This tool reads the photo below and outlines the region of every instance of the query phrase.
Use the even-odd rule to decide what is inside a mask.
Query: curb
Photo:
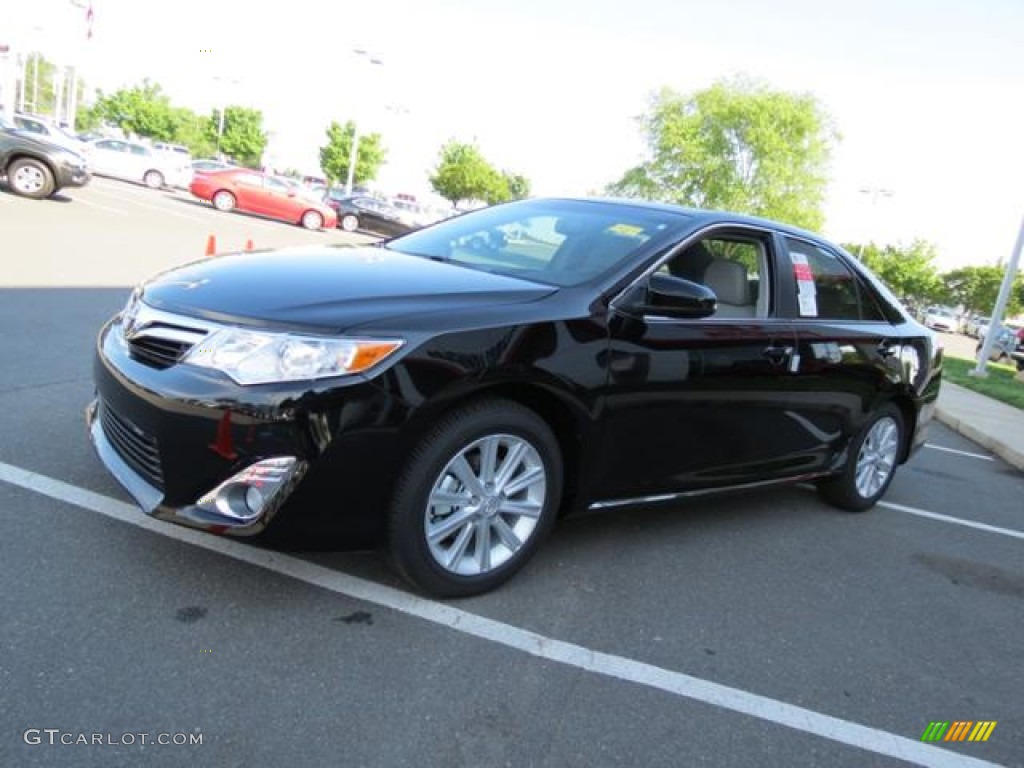
[[[1016,450],[1000,440],[962,421],[940,407],[936,406],[936,419],[952,429],[959,434],[991,451],[1003,460],[1020,471],[1024,471],[1024,454]]]

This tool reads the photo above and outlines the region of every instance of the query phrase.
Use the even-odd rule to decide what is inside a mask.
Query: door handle
[[[774,365],[781,365],[793,354],[793,347],[789,346],[769,346],[764,348],[763,355]]]
[[[892,340],[886,339],[880,342],[876,348],[877,354],[883,358],[887,358],[896,354],[899,346]]]

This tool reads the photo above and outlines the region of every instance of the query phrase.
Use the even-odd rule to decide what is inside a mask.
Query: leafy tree
[[[531,185],[529,179],[522,175],[506,171],[502,173],[509,192],[509,199],[514,200],[524,199],[530,197]]]
[[[356,124],[350,120],[343,125],[333,120],[326,130],[327,143],[320,148],[320,163],[322,171],[332,184],[347,181],[353,138],[356,132]],[[359,136],[356,165],[352,184],[357,185],[375,179],[386,158],[386,151],[383,146],[381,134],[371,133]]]
[[[845,244],[844,248],[851,253],[859,255],[865,264],[889,286],[892,291],[901,297],[925,302],[944,301],[946,291],[935,265],[936,251],[933,244],[916,239],[910,246],[904,247],[890,245],[878,246],[873,243],[867,245]]]
[[[1005,273],[1005,267],[995,266],[966,266],[951,271],[943,275],[942,279],[951,297],[955,303],[961,304],[969,311],[987,315],[991,312],[995,304]],[[1014,287],[1010,294],[1006,311],[1008,317],[1016,315],[1024,305],[1024,279],[1018,274]]]
[[[436,192],[457,207],[459,202],[464,201],[480,200],[493,204],[510,198],[510,191],[506,180],[483,156],[474,144],[460,143],[453,139],[446,143],[440,150],[438,163],[434,173],[430,178],[431,185]]]
[[[753,80],[720,81],[707,89],[683,96],[666,87],[652,97],[648,112],[639,118],[648,143],[648,160],[624,173],[621,179],[607,187],[610,194],[667,201],[696,207],[725,209],[773,218],[810,229],[820,229],[823,219],[821,208],[827,182],[826,171],[833,141],[838,138],[825,111],[814,97],[774,90]]]
[[[216,152],[216,125],[211,126],[212,120],[210,116],[201,116],[186,108],[174,108],[174,118],[176,126],[173,139],[174,142],[186,146],[194,157],[210,157]]]
[[[259,167],[263,152],[268,140],[262,126],[262,112],[256,109],[238,106],[227,106],[224,111],[224,129],[217,142],[217,136],[220,126],[220,112],[215,110],[208,124],[212,130],[214,143],[219,145],[220,152],[233,158],[236,162],[247,167]]]
[[[180,118],[180,114],[171,105],[169,99],[158,84],[145,80],[141,85],[130,88],[124,88],[105,96],[100,90],[96,102],[91,109],[93,118],[116,126],[128,134],[133,134],[162,141],[174,141]]]

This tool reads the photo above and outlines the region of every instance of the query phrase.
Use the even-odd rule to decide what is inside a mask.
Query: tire
[[[44,199],[55,193],[56,187],[53,174],[45,164],[32,158],[22,158],[12,162],[7,171],[8,184],[15,194],[33,199]]]
[[[323,226],[323,217],[319,212],[310,210],[302,215],[300,222],[303,227],[310,230],[320,230]]]
[[[160,189],[164,186],[165,180],[163,174],[155,170],[151,170],[144,173],[143,180],[146,186],[152,189]]]
[[[421,591],[437,597],[463,597],[483,593],[505,582],[531,558],[553,524],[561,499],[562,460],[558,444],[550,428],[536,413],[516,403],[502,400],[482,400],[449,414],[428,431],[412,451],[397,482],[388,520],[388,543],[392,559],[398,571]]]
[[[340,228],[347,232],[352,232],[358,229],[359,225],[359,221],[357,216],[353,214],[344,214],[339,221]]]
[[[214,208],[223,212],[228,212],[232,210],[236,207],[237,203],[236,199],[231,192],[224,190],[220,190],[214,194],[211,201]]]
[[[839,475],[819,483],[818,488],[823,498],[831,504],[849,512],[861,512],[870,508],[884,495],[895,473],[904,440],[904,427],[902,415],[894,405],[887,403],[876,411],[849,444],[847,464]]]

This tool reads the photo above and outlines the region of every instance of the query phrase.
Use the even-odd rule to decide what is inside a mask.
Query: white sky
[[[77,63],[89,84],[110,90],[149,78],[163,85],[175,102],[203,112],[223,100],[262,108],[283,162],[313,172],[328,120],[353,118],[383,134],[390,158],[379,179],[393,191],[423,192],[441,144],[449,138],[475,140],[492,163],[530,177],[535,194],[583,194],[600,189],[642,158],[644,146],[635,121],[651,92],[664,84],[686,92],[738,73],[753,76],[781,89],[812,92],[831,114],[843,138],[834,151],[824,233],[838,240],[904,242],[919,238],[937,243],[943,268],[1008,258],[1024,208],[1024,3],[1019,0],[864,0],[843,4],[810,0],[631,0],[294,0],[276,3],[239,0],[94,0],[94,39],[84,44],[83,13],[67,0],[0,1],[0,26],[65,63]],[[373,67],[352,48],[368,49],[385,63]],[[866,186],[893,190],[872,205]]]

